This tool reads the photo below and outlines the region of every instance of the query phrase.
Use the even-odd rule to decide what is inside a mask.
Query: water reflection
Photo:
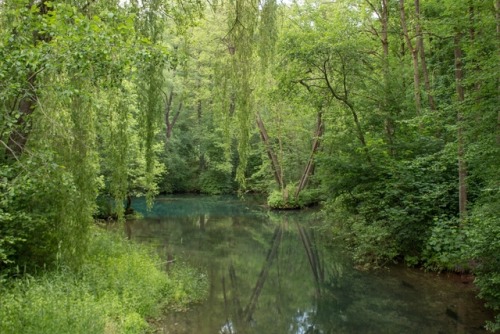
[[[482,333],[482,323],[487,316],[470,287],[430,274],[395,267],[389,271],[367,273],[356,271],[341,251],[332,248],[311,225],[314,216],[309,212],[269,213],[251,201],[243,201],[230,197],[220,198],[183,196],[159,198],[152,212],[147,213],[142,202],[135,203],[135,208],[146,214],[144,219],[128,222],[126,230],[130,238],[155,243],[169,266],[178,258],[207,269],[211,284],[210,293],[207,301],[188,312],[166,315],[161,333],[219,333],[223,334],[284,333],[296,334],[333,333]]]

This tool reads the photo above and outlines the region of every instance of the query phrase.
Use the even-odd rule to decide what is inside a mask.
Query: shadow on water
[[[476,298],[472,287],[435,274],[398,267],[383,271],[371,272],[357,272],[341,250],[343,245],[333,248],[315,228],[314,211],[277,213],[265,210],[257,200],[247,199],[243,201],[233,197],[169,196],[158,198],[152,211],[146,212],[144,202],[137,201],[133,207],[145,215],[143,219],[127,222],[126,230],[129,237],[144,242],[154,242],[169,264],[177,258],[206,269],[211,282],[208,300],[184,313],[168,313],[161,322],[159,333],[235,334],[272,333],[314,334],[323,333],[485,333],[481,325],[491,316]]]

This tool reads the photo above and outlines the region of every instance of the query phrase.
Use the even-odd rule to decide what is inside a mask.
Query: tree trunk
[[[384,60],[388,61],[389,53],[388,31],[389,12],[388,9],[388,0],[382,0],[381,4],[382,4],[381,18],[380,18],[382,29],[382,43],[384,56]]]
[[[170,139],[172,134],[173,128],[179,116],[183,106],[183,102],[181,100],[180,102],[177,109],[171,120],[172,106],[173,98],[175,94],[173,88],[170,93],[166,99],[165,108],[165,113],[166,135],[166,145]]]
[[[389,154],[393,157],[396,153],[394,147],[394,140],[395,126],[392,118],[391,105],[390,107],[389,97],[391,93],[390,88],[390,73],[389,52],[388,29],[389,16],[388,5],[388,0],[382,0],[381,5],[382,5],[380,18],[379,19],[382,27],[381,36],[382,36],[381,40],[383,52],[383,58],[382,63],[383,69],[384,91],[383,104],[383,108],[388,114],[384,122],[384,128],[389,148]]]
[[[205,170],[206,168],[206,163],[204,151],[200,146],[199,162],[199,166],[200,172]],[[202,102],[200,98],[198,101],[197,107],[198,127],[200,127],[202,122]]]
[[[384,56],[389,56],[388,30],[388,19],[389,15],[388,6],[388,0],[382,0],[380,4],[382,5],[380,11],[373,3],[368,0],[364,0],[368,4],[378,17],[381,24],[381,34],[379,35],[374,28],[375,36],[379,37],[382,43],[383,47]]]
[[[470,40],[469,43],[473,46],[476,42],[476,25],[475,10],[473,1],[469,0],[469,36]],[[475,56],[470,58],[468,62],[471,69],[475,72],[480,72],[481,67],[479,63],[478,56]],[[474,93],[478,93],[481,88],[481,81],[475,78],[473,85]],[[481,104],[481,94],[475,94],[475,103]],[[477,76],[471,76],[474,78]]]
[[[466,183],[467,169],[465,159],[465,149],[463,129],[464,123],[462,110],[465,97],[463,83],[464,74],[463,76],[462,50],[460,45],[461,39],[461,33],[456,33],[454,40],[455,77],[458,106],[457,115],[457,130],[458,152],[458,165],[459,187],[459,213],[462,220],[467,214],[467,187]]]
[[[31,128],[31,121],[29,117],[33,112],[35,108],[37,99],[36,94],[36,73],[30,73],[27,82],[25,92],[21,98],[17,108],[19,113],[19,115],[14,128],[10,134],[8,141],[6,153],[6,158],[18,158],[24,151]]]
[[[125,211],[124,209],[125,214],[131,214],[135,211],[132,208],[132,198],[130,194],[127,194],[126,198],[126,202]]]
[[[496,27],[497,49],[498,47],[497,54],[498,54],[497,61],[497,67],[498,65],[498,59],[500,59],[500,0],[495,0],[495,11]],[[500,108],[498,108],[497,117],[497,138],[496,136],[497,145],[500,145]],[[500,78],[497,77],[497,95],[498,105],[500,105]]]
[[[324,126],[322,118],[322,112],[320,111],[317,116],[317,122],[316,129],[314,135],[314,139],[310,155],[307,163],[300,180],[298,186],[294,195],[297,200],[300,193],[306,186],[309,178],[313,171],[314,167],[314,157],[320,146],[320,142],[324,131]]]
[[[10,133],[7,145],[6,156],[8,159],[13,158],[17,159],[24,151],[31,129],[31,121],[29,117],[33,112],[36,106],[37,98],[36,94],[37,82],[37,75],[39,71],[30,71],[26,79],[26,84],[24,92],[18,105],[19,116],[14,128]],[[47,4],[48,0],[43,0],[38,3],[30,2],[27,7],[30,8],[34,5],[38,6],[40,16],[46,15],[52,10]],[[40,42],[49,42],[53,38],[49,35],[38,31],[32,31],[34,46]]]
[[[358,138],[366,154],[367,160],[371,165],[372,163],[371,156],[370,156],[364,135],[358,115],[356,110],[353,105],[349,99],[349,95],[347,85],[347,80],[345,64],[344,59],[340,59],[342,60],[342,71],[343,79],[342,77],[343,92],[339,93],[334,89],[330,80],[327,69],[327,62],[330,60],[326,60],[323,64],[322,72],[328,89],[332,95],[333,98],[343,103],[347,106],[353,117],[353,121],[354,121]]]
[[[285,189],[286,185],[284,180],[281,166],[277,157],[271,145],[270,140],[262,119],[259,112],[257,113],[257,117],[256,121],[258,126],[261,138],[266,148],[267,153],[269,158],[270,158],[271,164],[274,174],[275,179],[281,190]]]
[[[17,120],[14,130],[10,133],[7,147],[6,156],[9,158],[16,158],[22,154],[26,145],[31,128],[31,123],[29,117],[35,109],[37,99],[36,94],[36,84],[38,71],[31,71],[26,79],[26,83],[25,90],[18,105],[19,117]],[[53,38],[49,35],[35,30],[33,33],[33,44],[35,45],[41,42],[48,42]],[[39,8],[39,15],[47,15],[52,10],[47,4],[48,1],[44,0],[35,5]],[[29,8],[36,4],[30,1]]]
[[[399,0],[399,5],[400,11],[401,21],[404,37],[411,54],[413,66],[414,80],[414,93],[416,112],[418,116],[421,112],[421,105],[420,82],[419,70],[418,55],[418,47],[413,47],[408,31],[404,6],[404,0]]]
[[[426,61],[424,45],[424,41],[420,24],[420,7],[419,0],[415,0],[416,28],[417,47],[420,55],[421,66],[424,79],[424,86],[427,94],[429,106],[432,111],[436,110],[434,99],[431,88],[430,83],[429,75]]]

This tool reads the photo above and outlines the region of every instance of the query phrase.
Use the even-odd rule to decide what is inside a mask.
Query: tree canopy
[[[77,267],[88,242],[90,227],[96,218],[112,216],[122,219],[133,197],[145,196],[150,200],[160,192],[199,192],[211,194],[257,192],[269,195],[269,205],[276,208],[296,208],[321,202],[332,239],[342,239],[352,246],[354,258],[362,263],[377,266],[394,260],[438,270],[474,271],[481,294],[497,312],[500,308],[500,223],[500,189],[498,170],[500,163],[500,1],[339,0],[333,1],[308,0],[287,2],[248,0],[204,2],[198,0],[88,1],[5,0],[0,3],[0,269],[9,272],[22,265],[33,269],[63,261]],[[498,317],[491,330],[500,327]]]

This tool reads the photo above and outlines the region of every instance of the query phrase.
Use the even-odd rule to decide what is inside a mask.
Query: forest
[[[0,0],[0,298],[1,332],[40,332],[36,325],[46,324],[46,333],[63,325],[46,322],[51,317],[79,317],[73,314],[54,315],[62,304],[50,304],[54,314],[34,314],[32,305],[49,302],[41,291],[52,285],[56,295],[69,293],[87,312],[78,318],[83,333],[99,314],[94,332],[141,332],[159,300],[169,299],[174,309],[203,297],[204,283],[195,268],[181,267],[169,277],[161,274],[155,253],[96,228],[104,220],[125,221],[135,198],[145,197],[150,205],[157,194],[174,193],[230,194],[263,194],[270,209],[297,209],[319,205],[328,239],[344,241],[358,266],[369,271],[394,262],[433,271],[473,273],[478,294],[497,315],[487,326],[490,331],[500,330],[500,20],[500,0],[299,0],[287,1],[265,0]],[[123,269],[110,274],[101,268],[112,263]],[[24,327],[22,316],[31,317],[31,327]],[[139,303],[133,294],[146,296]]]

